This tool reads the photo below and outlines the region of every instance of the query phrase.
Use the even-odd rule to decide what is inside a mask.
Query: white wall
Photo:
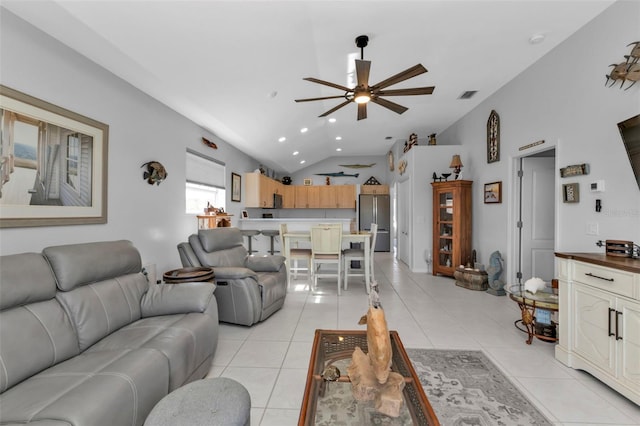
[[[589,175],[571,178],[556,177],[556,251],[583,252],[604,252],[594,244],[599,239],[614,239],[640,241],[640,194],[616,124],[640,112],[640,83],[626,91],[616,87],[605,87],[605,75],[611,70],[609,64],[622,62],[631,49],[626,45],[639,39],[640,17],[640,2],[619,1],[497,92],[466,116],[438,136],[439,141],[464,144],[471,157],[479,161],[472,173],[476,189],[489,182],[503,181],[503,204],[484,205],[481,197],[474,197],[473,244],[483,256],[477,259],[487,264],[489,253],[499,249],[505,259],[505,277],[512,277],[514,261],[509,257],[514,244],[514,218],[513,202],[517,193],[513,183],[514,158],[556,146],[556,168],[588,162],[591,170]],[[501,122],[501,160],[496,163],[486,164],[486,123],[492,108],[498,112]],[[562,183],[580,183],[580,202],[576,204],[563,204],[561,191]],[[605,180],[606,192],[596,195],[589,193],[589,184],[597,180]],[[587,222],[599,223],[599,236],[586,235]],[[543,145],[522,151],[518,148],[540,140],[546,141]],[[594,207],[596,197],[602,199],[602,213],[596,213]]]
[[[140,250],[144,263],[156,263],[158,273],[181,266],[176,245],[197,229],[196,217],[185,214],[184,188],[185,182],[185,150],[190,148],[225,162],[229,180],[231,172],[243,173],[257,168],[257,162],[173,111],[3,9],[1,14],[0,77],[2,84],[109,125],[108,204],[108,224],[100,225],[24,228],[7,228],[0,230],[0,255],[29,251],[40,251],[45,246],[102,240],[129,239]],[[149,160],[159,160],[168,169],[168,177],[160,186],[152,186],[143,181],[141,165]],[[230,201],[230,191],[227,191],[227,210],[239,219],[243,204]],[[202,137],[215,141],[219,148],[215,151],[201,143]]]

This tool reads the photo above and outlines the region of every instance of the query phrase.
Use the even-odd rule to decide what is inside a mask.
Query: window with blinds
[[[226,198],[225,183],[226,169],[224,163],[192,150],[187,150],[186,155],[186,182],[185,186],[186,206],[186,214],[203,214],[208,203],[217,208],[224,208],[226,212]]]

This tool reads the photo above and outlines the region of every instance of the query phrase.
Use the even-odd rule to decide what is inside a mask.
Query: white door
[[[554,189],[555,185],[555,157],[527,157],[522,159],[522,171],[521,214],[522,227],[521,232],[521,270],[523,283],[531,277],[537,277],[547,282],[554,278],[554,231],[555,197]]]
[[[410,267],[411,267],[411,253],[410,249],[411,245],[411,225],[409,212],[411,211],[410,180],[406,180],[398,183],[397,205],[398,231],[398,259],[402,261]]]

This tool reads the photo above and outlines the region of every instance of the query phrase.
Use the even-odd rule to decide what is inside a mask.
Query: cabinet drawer
[[[632,298],[634,297],[633,276],[632,272],[627,272],[575,261],[575,267],[573,272],[574,280],[603,290]]]

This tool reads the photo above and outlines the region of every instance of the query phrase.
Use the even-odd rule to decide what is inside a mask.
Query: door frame
[[[521,263],[520,231],[517,225],[520,218],[520,179],[518,175],[521,159],[555,149],[554,164],[554,228],[553,232],[554,238],[554,251],[557,251],[559,234],[558,230],[559,216],[559,210],[560,206],[558,201],[560,192],[558,179],[555,170],[558,170],[558,162],[560,141],[542,145],[536,148],[519,155],[511,156],[509,164],[510,187],[509,192],[511,201],[508,205],[507,251],[511,260],[506,268],[508,272],[506,288],[520,282],[517,276]],[[554,262],[554,276],[557,276],[557,267]]]

